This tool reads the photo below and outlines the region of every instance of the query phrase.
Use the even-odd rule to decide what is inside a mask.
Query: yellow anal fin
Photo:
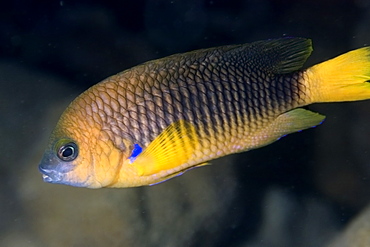
[[[274,123],[275,131],[279,136],[283,136],[292,133],[303,130],[308,128],[315,127],[323,122],[326,117],[322,115],[302,108],[297,108],[282,114],[276,119]]]
[[[137,170],[139,175],[142,176],[152,175],[165,170],[173,169],[188,162],[195,150],[198,144],[198,138],[195,127],[185,120],[180,120],[170,125],[150,143],[148,147],[138,156],[132,164]]]
[[[196,168],[206,166],[212,164],[208,162],[204,162],[206,163],[201,163],[197,165],[196,165],[192,168]]]
[[[209,163],[202,163],[197,165],[184,169],[186,170],[183,170],[170,174],[169,175],[164,177],[158,182],[152,183],[154,184],[149,184],[150,186],[159,184],[169,180],[176,177],[180,176],[186,172],[195,168],[201,167],[211,164]]]
[[[271,125],[264,129],[254,135],[252,148],[255,148],[267,145],[275,141],[288,134],[300,131],[309,128],[314,127],[320,124],[325,120],[325,116],[301,108],[297,108],[287,112],[280,115],[275,119]]]

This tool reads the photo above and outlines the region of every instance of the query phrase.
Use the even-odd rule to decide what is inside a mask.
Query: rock
[[[343,233],[338,236],[333,242],[328,245],[328,247],[366,247],[370,246],[370,206],[369,206],[358,215],[348,226]]]

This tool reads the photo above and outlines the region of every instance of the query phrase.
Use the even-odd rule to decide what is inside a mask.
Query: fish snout
[[[50,183],[60,183],[63,179],[65,175],[66,172],[70,170],[70,165],[66,164],[61,164],[59,160],[50,152],[46,152],[43,157],[39,165],[39,170],[41,173],[44,181]]]
[[[41,172],[42,176],[44,182],[53,183],[57,183],[62,180],[63,174],[54,170],[48,169],[43,167],[41,163],[39,166],[39,171]]]

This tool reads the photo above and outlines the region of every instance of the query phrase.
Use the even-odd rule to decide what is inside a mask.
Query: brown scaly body
[[[117,74],[92,87],[75,99],[63,114],[51,138],[49,149],[40,165],[40,170],[44,175],[44,181],[90,187],[130,187],[158,183],[218,157],[267,145],[285,135],[320,124],[325,117],[297,107],[325,99],[318,94],[314,96],[311,91],[322,78],[316,66],[306,70],[299,70],[312,51],[310,40],[298,38],[288,38],[256,42],[250,44],[220,47],[179,54],[148,62]]]
[[[305,86],[298,81],[302,76],[302,72],[296,72],[286,75],[276,75],[251,62],[245,65],[242,61],[254,56],[243,49],[239,55],[235,54],[235,59],[229,59],[222,56],[227,52],[240,47],[231,46],[224,50],[210,49],[197,53],[171,56],[164,60],[149,62],[111,77],[85,92],[81,97],[85,102],[89,97],[91,101],[82,106],[81,112],[86,113],[86,117],[92,117],[110,137],[116,147],[122,150],[126,148],[121,137],[145,147],[156,138],[168,125],[179,120],[184,119],[195,125],[203,145],[214,145],[213,149],[223,150],[226,143],[234,143],[234,147],[225,152],[238,151],[253,148],[242,143],[254,133],[263,128],[279,115],[289,110],[305,104]]]

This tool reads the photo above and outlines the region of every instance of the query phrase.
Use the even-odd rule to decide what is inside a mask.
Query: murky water
[[[316,105],[308,107],[327,116],[325,123],[319,127],[289,136],[265,148],[216,160],[213,165],[193,170],[184,175],[157,186],[127,189],[111,189],[91,190],[43,183],[37,168],[49,136],[60,114],[72,99],[89,86],[108,76],[145,61],[174,53],[224,44],[234,44],[284,36],[300,36],[313,38],[314,51],[307,64],[311,65],[352,49],[370,44],[370,5],[363,1],[339,1],[335,4],[330,1],[275,1],[271,0],[197,1],[142,1],[122,4],[78,1],[73,3],[67,1],[32,4],[25,1],[17,1],[1,8],[0,39],[0,176],[1,180],[0,207],[0,246],[225,246],[236,247],[325,246],[370,202],[370,102],[345,103]],[[347,233],[334,246],[369,246],[369,216],[365,215],[355,227],[356,233]]]

